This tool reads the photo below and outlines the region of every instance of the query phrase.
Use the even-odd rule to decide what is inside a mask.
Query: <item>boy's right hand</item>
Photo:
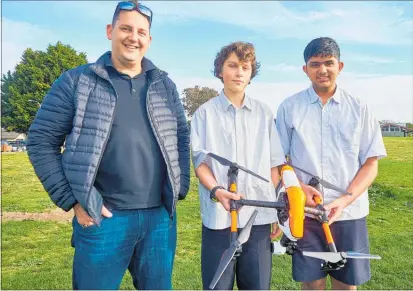
[[[323,201],[323,197],[321,193],[315,188],[309,185],[303,183],[299,183],[301,184],[301,187],[306,196],[306,206],[313,207],[317,206],[316,205],[316,203],[314,199],[314,196],[318,196],[319,197],[321,201]]]
[[[240,199],[242,195],[230,192],[224,189],[218,189],[215,193],[215,195],[218,201],[222,204],[225,209],[225,210],[230,211],[230,200],[238,200]]]

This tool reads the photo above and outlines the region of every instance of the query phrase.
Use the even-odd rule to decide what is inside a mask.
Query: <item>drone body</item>
[[[296,251],[300,251],[298,247],[298,240],[302,238],[304,234],[304,223],[305,213],[315,215],[320,221],[326,237],[330,252],[302,252],[303,255],[318,258],[324,260],[322,267],[323,270],[336,270],[344,267],[347,258],[356,259],[382,259],[378,256],[353,252],[337,252],[328,224],[328,217],[319,197],[314,197],[317,204],[316,208],[305,207],[306,197],[302,189],[299,181],[294,171],[296,169],[304,172],[312,176],[310,186],[315,186],[319,183],[325,187],[351,195],[351,194],[326,181],[303,170],[287,164],[282,167],[281,172],[281,179],[276,189],[276,193],[277,201],[274,202],[242,199],[236,201],[231,200],[230,214],[231,216],[231,234],[229,247],[222,256],[221,261],[209,288],[214,289],[217,283],[232,259],[237,259],[242,251],[242,244],[248,240],[253,223],[257,214],[256,209],[246,225],[238,235],[238,230],[237,213],[242,206],[249,206],[273,208],[277,210],[279,225],[283,232],[283,236],[279,242],[272,242],[272,253],[277,255],[286,253],[291,255]],[[237,178],[238,170],[241,170],[251,175],[268,182],[267,180],[255,173],[241,166],[215,154],[211,153],[205,152],[205,156],[210,156],[225,166],[229,166],[228,173],[228,191],[236,193],[237,187]]]

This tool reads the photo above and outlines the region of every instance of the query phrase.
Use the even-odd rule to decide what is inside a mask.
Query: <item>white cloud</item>
[[[173,2],[156,2],[148,4],[154,11],[157,19],[163,21],[186,21],[190,19],[200,19],[236,25],[265,34],[269,37],[280,38],[293,38],[306,40],[324,35],[333,36],[339,41],[348,42],[375,43],[395,45],[413,45],[413,41],[411,37],[413,20],[402,18],[402,9],[396,6],[385,5],[379,2],[333,2],[329,1],[317,3],[319,8],[308,11],[297,11],[287,8],[280,2],[241,1],[237,2],[219,1],[206,2],[202,1],[181,3]],[[297,6],[301,5],[297,1]]]
[[[352,53],[346,55],[345,59],[347,60],[351,60],[362,64],[372,65],[379,64],[388,64],[403,63],[406,61],[402,60],[398,60],[394,58],[377,56],[360,54]]]
[[[386,11],[381,10],[380,4],[356,2],[337,3],[323,2],[324,8],[310,12],[298,12],[287,9],[279,2],[188,2],[183,3],[173,2],[151,2],[147,5],[154,9],[156,21],[178,21],[196,18],[234,24],[247,28],[260,30],[265,34],[277,37],[286,37],[310,39],[311,29],[319,28],[318,35],[327,35],[321,28],[330,29],[335,32],[328,35],[341,35],[334,28],[349,29],[356,34],[360,33],[361,42],[401,43],[406,42],[412,43],[412,38],[405,35],[412,29],[407,27],[408,22],[400,19],[400,12],[395,8],[390,8]],[[413,76],[386,76],[378,74],[362,74],[351,72],[343,72],[339,79],[344,88],[366,100],[371,106],[379,119],[390,119],[400,121],[412,121]],[[62,35],[57,36],[55,32],[30,23],[20,22],[2,18],[3,41],[2,46],[2,64],[3,72],[13,68],[18,62],[23,52],[27,47],[44,50],[49,43],[56,43]],[[275,111],[283,99],[309,86],[304,77],[296,77],[297,82],[265,83],[255,81],[249,86],[247,91],[254,97],[266,103]],[[96,3],[64,2],[78,8],[79,13],[91,13],[96,21],[107,23],[107,17],[111,17],[115,2],[104,2],[98,5],[95,10],[87,9],[88,5],[96,5]],[[219,79],[185,78],[173,78],[173,71],[171,75],[181,92],[186,87],[197,85],[211,87],[219,90],[223,87]],[[75,46],[80,50],[87,53],[89,61],[95,61],[103,51],[100,46],[92,46],[88,43]],[[282,63],[274,66],[262,67],[267,70],[273,70],[283,73],[302,72],[300,67],[286,63]],[[389,63],[393,61],[397,62],[397,55],[393,58],[388,58],[360,55],[351,55],[361,62]],[[362,37],[372,29],[372,36]],[[345,20],[350,26],[341,26]],[[349,37],[352,41],[358,39]],[[175,72],[177,76],[183,74]]]
[[[413,122],[413,104],[412,100],[413,92],[413,75],[392,75],[388,76],[372,75],[362,75],[354,73],[347,73],[339,77],[338,84],[345,90],[366,102],[379,120],[391,119],[401,122]],[[300,82],[289,82],[273,83],[253,82],[247,89],[247,94],[252,97],[265,103],[269,106],[275,114],[279,106],[284,99],[310,86],[309,80]],[[179,92],[188,87],[192,87],[196,85],[210,87],[219,91],[223,88],[221,82],[217,79],[209,78],[205,79],[197,78],[174,78],[172,74],[172,79],[176,82]]]
[[[365,100],[375,114],[378,119],[383,120],[390,119],[402,122],[413,122],[413,75],[388,75],[386,76],[381,76],[364,79],[360,78],[343,79],[340,83],[342,87],[346,89],[355,96]]]
[[[366,73],[358,73],[354,72],[342,71],[340,74],[340,81],[345,82],[351,82],[354,80],[368,79],[381,77],[386,75],[382,74],[375,73],[370,74]]]
[[[413,20],[403,18],[403,9],[395,5],[390,6],[389,2],[371,2],[353,1],[345,2],[328,1],[314,2],[313,8],[304,10],[300,8],[301,2],[296,2],[294,8],[288,8],[278,1],[142,1],[154,11],[154,26],[167,22],[187,22],[191,20],[198,20],[209,21],[238,26],[260,33],[270,38],[283,39],[296,39],[307,40],[321,36],[333,36],[340,42],[352,42],[397,45],[413,45]],[[72,7],[79,13],[103,23],[108,23],[113,13],[116,2],[108,2],[102,1],[96,6],[96,2],[82,1],[80,2],[66,2],[67,7]]]
[[[283,73],[288,72],[301,73],[302,71],[302,66],[291,65],[283,63],[277,65],[265,67],[263,65],[263,69],[269,70],[274,72]]]

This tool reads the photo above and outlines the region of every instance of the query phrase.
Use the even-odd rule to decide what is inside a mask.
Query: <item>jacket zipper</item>
[[[90,197],[90,193],[94,184],[99,167],[103,156],[104,151],[106,147],[108,140],[109,139],[113,123],[114,115],[112,113],[110,123],[109,130],[106,137],[100,154],[96,168],[96,169],[93,176],[91,185],[88,191],[87,201],[86,202],[86,206],[88,206],[88,204]],[[111,84],[111,85],[115,93],[116,101],[118,98],[118,96],[116,91],[111,81],[104,78],[103,79],[107,81]],[[117,101],[115,104],[113,111],[115,111]]]
[[[150,123],[153,131],[156,133],[155,136],[159,145],[160,145],[161,151],[165,161],[169,164],[170,164],[169,160],[165,153],[165,148],[163,151],[162,148],[163,146],[159,139],[159,134],[157,130],[154,126],[152,120],[153,117],[150,110],[148,104],[150,103],[148,102],[149,96],[149,90],[151,86],[161,81],[163,79],[159,79],[149,84],[146,97],[146,107]],[[170,166],[169,168],[167,164],[167,168],[168,176],[170,180],[172,188],[173,194],[173,198],[172,211],[170,216],[171,220],[173,218],[173,214],[175,210],[175,196],[177,196],[174,189],[173,180],[171,179],[170,170]]]
[[[104,142],[100,156],[97,165],[96,170],[93,176],[91,185],[88,191],[87,201],[85,202],[87,207],[91,190],[94,184],[99,166],[105,149],[111,132],[114,116],[113,114],[112,114],[108,133]],[[152,115],[149,109],[148,102],[146,102],[146,107],[149,118],[149,121],[151,125],[152,130],[156,133],[155,136],[156,139],[161,148],[162,149],[162,145],[159,139],[159,134],[157,130],[154,126],[152,120]],[[173,194],[174,195],[173,199],[172,210],[170,218],[173,218],[173,214],[175,210],[175,198],[176,194],[173,186],[173,181],[170,174],[170,167],[169,168],[167,164],[167,167],[168,176],[171,182]],[[163,79],[159,79],[152,83],[149,84],[146,97],[146,101],[148,101],[149,95],[149,87],[155,84]],[[110,80],[103,78],[104,80],[108,81],[111,85],[115,92],[116,99],[118,98],[117,93]],[[169,165],[170,163],[164,152],[164,150],[161,150],[163,156],[166,162],[167,161]],[[115,104],[114,111],[116,107],[116,101]]]

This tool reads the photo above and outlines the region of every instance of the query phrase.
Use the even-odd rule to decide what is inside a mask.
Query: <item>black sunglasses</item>
[[[115,11],[115,15],[117,15],[119,11],[123,10],[130,11],[135,10],[146,17],[151,25],[152,21],[153,15],[152,11],[147,7],[139,3],[136,6],[135,2],[125,1],[121,1],[123,2],[119,2],[117,6]]]

